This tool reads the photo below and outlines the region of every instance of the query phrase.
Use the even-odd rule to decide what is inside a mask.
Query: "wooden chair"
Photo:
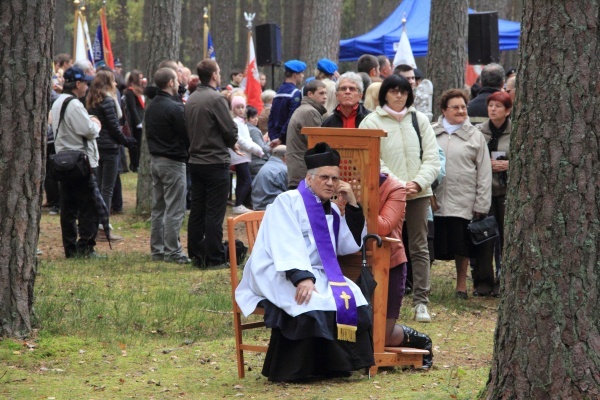
[[[354,192],[364,211],[368,233],[377,233],[379,207],[380,138],[388,135],[384,130],[325,128],[303,128],[302,133],[308,136],[308,145],[311,149],[317,142],[326,142],[340,153],[341,158],[340,171],[340,177],[351,184]],[[379,366],[422,366],[422,357],[429,351],[419,349],[400,347],[385,347],[385,333],[391,248],[390,244],[397,239],[383,238],[383,246],[379,249],[373,241],[367,254],[368,263],[378,284],[372,297],[373,311],[373,338],[375,365],[370,370],[370,375],[376,375]],[[360,273],[362,253],[339,257],[344,275],[356,281]]]
[[[235,338],[238,373],[239,379],[245,376],[243,351],[266,352],[268,347],[265,345],[247,344],[243,343],[243,331],[250,329],[260,328],[265,326],[264,321],[250,322],[243,323],[241,311],[235,300],[235,291],[239,283],[238,274],[238,267],[235,244],[236,235],[235,231],[236,225],[244,223],[247,237],[249,254],[252,252],[260,225],[265,212],[263,211],[254,211],[234,217],[227,218],[227,231],[230,269]],[[264,310],[258,307],[252,314],[264,315]]]

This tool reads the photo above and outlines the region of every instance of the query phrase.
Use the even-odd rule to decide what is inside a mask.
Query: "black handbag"
[[[57,181],[68,181],[77,180],[90,177],[90,169],[88,157],[86,153],[76,150],[66,150],[50,156],[49,167],[51,176]]]
[[[85,152],[78,150],[65,150],[55,154],[50,155],[47,167],[49,174],[57,181],[69,181],[87,178],[90,176],[90,165],[88,157]],[[73,97],[66,98],[61,107],[59,120],[55,135],[55,143],[58,136],[59,129],[67,107],[70,101],[76,99]],[[82,137],[83,144],[87,149],[87,140]]]
[[[499,228],[496,220],[494,216],[488,216],[478,220],[473,220],[468,224],[467,229],[469,231],[469,235],[473,244],[478,245],[492,239],[494,239],[499,236]]]

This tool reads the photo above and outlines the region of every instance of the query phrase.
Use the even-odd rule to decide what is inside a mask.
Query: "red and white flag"
[[[249,34],[248,46],[249,52],[248,63],[245,71],[246,83],[245,92],[247,99],[247,104],[254,107],[258,110],[259,116],[262,111],[263,105],[261,98],[262,90],[259,80],[259,74],[257,67],[254,45],[252,35]]]

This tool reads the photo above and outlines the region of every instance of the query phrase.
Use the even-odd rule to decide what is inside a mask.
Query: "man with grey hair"
[[[96,71],[94,67],[89,60],[78,60],[72,65],[75,67],[80,69],[84,71],[85,75],[92,76],[94,77],[96,75]]]
[[[322,123],[322,127],[348,128],[358,128],[364,117],[370,113],[360,102],[363,91],[363,83],[362,79],[357,73],[351,72],[345,72],[338,80],[336,84],[336,97],[339,104],[330,116]]]
[[[262,166],[252,183],[252,190],[251,194],[253,210],[265,210],[267,206],[272,203],[279,194],[286,191],[288,184],[286,160],[286,145],[278,145],[273,149],[272,154],[268,161]]]
[[[481,76],[481,80],[482,86],[476,97],[469,102],[467,111],[470,121],[473,125],[485,122],[489,119],[487,109],[487,98],[493,93],[502,90],[504,83],[505,72],[503,67],[495,62],[487,65],[482,69]]]

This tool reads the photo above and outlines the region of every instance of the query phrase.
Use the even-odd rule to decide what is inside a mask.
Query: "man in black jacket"
[[[487,98],[493,93],[494,93],[503,89],[505,72],[502,66],[496,63],[487,64],[482,70],[481,75],[481,80],[482,86],[476,97],[469,102],[467,111],[470,122],[474,125],[485,122],[489,119],[487,108]]]
[[[165,261],[183,264],[192,262],[184,253],[179,239],[179,235],[185,215],[186,185],[186,162],[188,158],[189,140],[186,129],[183,103],[179,100],[178,89],[179,85],[177,74],[170,68],[159,68],[154,77],[154,82],[160,90],[146,109],[145,116],[146,133],[148,146],[151,157],[151,171],[153,186],[153,199],[151,219],[151,238],[150,242],[153,261]]]
[[[363,91],[363,85],[362,78],[357,74],[353,72],[345,72],[338,80],[336,84],[336,97],[339,104],[330,116],[322,123],[322,127],[347,128],[358,128],[364,117],[370,113],[360,102]]]

